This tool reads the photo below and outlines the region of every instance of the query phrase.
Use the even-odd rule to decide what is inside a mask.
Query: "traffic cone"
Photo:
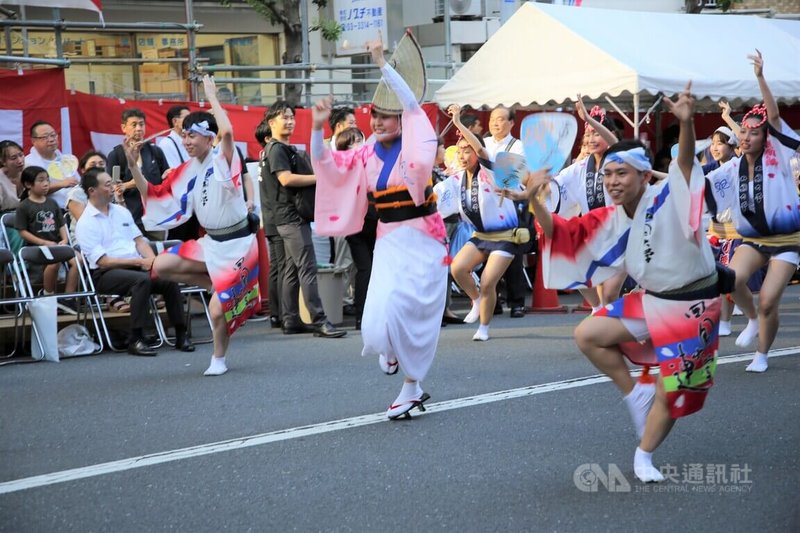
[[[650,366],[646,364],[643,368],[642,373],[638,380],[639,383],[646,384],[650,384],[655,383],[655,379],[650,373]]]
[[[548,289],[544,287],[541,263],[540,254],[537,254],[538,263],[536,268],[535,281],[532,296],[532,305],[529,312],[534,313],[567,313],[569,309],[559,303],[557,291],[553,289]]]
[[[593,312],[593,308],[586,298],[584,296],[582,303],[574,308],[572,312],[581,313],[587,313],[591,314]]]

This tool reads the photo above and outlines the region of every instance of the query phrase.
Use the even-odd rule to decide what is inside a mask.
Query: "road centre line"
[[[384,412],[274,431],[266,433],[134,457],[93,465],[12,480],[0,483],[0,495],[24,490],[171,462],[294,439],[380,423],[389,422]],[[607,376],[595,375],[483,394],[425,405],[428,413],[440,412],[586,386],[611,381]],[[752,352],[719,357],[718,365],[750,361],[753,356]],[[800,354],[800,346],[772,350],[768,356],[773,358]]]

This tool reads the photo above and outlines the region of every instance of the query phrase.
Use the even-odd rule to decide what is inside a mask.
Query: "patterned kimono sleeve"
[[[552,212],[556,213],[565,218],[571,218],[580,214],[582,207],[577,195],[580,188],[580,179],[582,174],[580,161],[564,169],[557,174],[551,183],[551,189],[550,202],[547,206]]]
[[[739,171],[738,159],[733,159],[723,164],[719,168],[708,173],[706,177],[706,186],[710,187],[710,191],[717,205],[717,215],[721,214],[727,209],[732,209],[738,200],[738,169]]]
[[[435,185],[433,190],[436,194],[437,208],[440,215],[444,218],[460,212],[460,176],[453,175]]]
[[[438,145],[435,132],[427,116],[416,100],[411,90],[401,76],[387,63],[381,70],[388,87],[396,93],[403,106],[403,111],[401,119],[402,129],[402,141],[401,153],[399,162],[401,174],[412,199],[416,205],[421,205],[426,202],[425,190],[431,179],[431,175]]]
[[[670,165],[667,178],[670,189],[670,194],[668,200],[677,212],[677,218],[680,222],[682,233],[687,240],[694,240],[697,244],[706,239],[702,226],[702,219],[704,208],[704,190],[706,182],[701,165],[695,160],[688,183],[677,164]]]
[[[217,149],[215,154],[213,154],[214,173],[213,178],[216,182],[221,182],[226,189],[240,189],[242,186],[241,174],[242,176],[242,163],[238,150],[234,147],[231,160],[229,164],[222,149]]]
[[[542,250],[541,266],[545,287],[557,289],[570,289],[596,286],[623,269],[624,257],[629,232],[629,228],[616,223],[615,207],[608,207],[593,210],[581,217],[566,219],[553,214],[553,233],[551,238],[541,237],[540,245]]]
[[[315,230],[318,234],[328,236],[345,236],[357,233],[362,229],[368,206],[365,158],[376,156],[372,153],[373,147],[368,145],[355,150],[332,152],[324,143],[322,129],[311,133],[311,154],[312,164],[316,178],[315,209]]]
[[[166,230],[175,228],[188,220],[193,211],[191,193],[196,183],[196,177],[190,173],[194,159],[190,159],[185,162],[170,172],[160,185],[155,185],[148,182],[147,189],[147,197],[143,199],[144,214],[142,218],[142,222],[148,230]]]

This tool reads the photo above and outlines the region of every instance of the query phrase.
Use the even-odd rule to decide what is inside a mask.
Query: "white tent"
[[[457,103],[474,107],[517,104],[528,107],[554,106],[575,99],[578,92],[591,101],[609,97],[632,102],[637,123],[639,106],[653,104],[659,94],[673,95],[682,91],[689,79],[693,81],[692,91],[698,97],[716,101],[723,98],[735,103],[761,99],[760,91],[747,55],[759,49],[765,59],[764,73],[774,95],[783,103],[800,100],[800,22],[731,15],[690,15],[596,9],[525,3],[435,95],[435,100],[442,105]]]

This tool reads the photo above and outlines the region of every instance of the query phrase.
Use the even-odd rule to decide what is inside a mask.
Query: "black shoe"
[[[355,316],[356,314],[356,310],[354,305],[351,304],[347,304],[343,306],[343,315],[348,316]]]
[[[510,317],[513,318],[521,318],[525,316],[526,312],[526,311],[525,307],[519,306],[521,307],[513,307],[510,312]]]
[[[346,335],[346,331],[338,329],[329,322],[326,322],[316,328],[314,332],[314,336],[318,337],[333,338],[338,338],[342,337]]]
[[[184,338],[182,339],[176,339],[175,349],[184,352],[195,352],[196,348],[189,338]]]
[[[362,320],[359,318],[357,318],[355,324],[355,329],[356,331],[360,331],[361,329],[361,324]]]
[[[282,328],[282,322],[280,318],[273,316],[270,317],[270,322],[271,328],[275,329]]]
[[[442,321],[445,324],[463,324],[463,318],[456,316],[452,316],[444,315]]]
[[[300,325],[289,325],[283,324],[282,329],[283,334],[287,335],[296,334],[301,334],[314,332],[314,329],[303,323],[298,324]]]
[[[151,350],[142,340],[138,340],[133,343],[129,344],[128,349],[128,353],[132,355],[153,357],[157,355],[157,351]]]
[[[497,306],[496,304],[494,311],[493,310],[493,315],[497,316],[498,315],[502,315],[503,311],[503,309],[502,305],[498,304]]]

